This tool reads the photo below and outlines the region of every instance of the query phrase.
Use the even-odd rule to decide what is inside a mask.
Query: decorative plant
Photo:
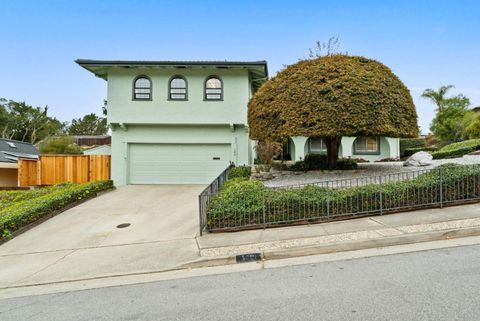
[[[417,113],[410,92],[402,82],[388,67],[377,61],[363,57],[340,54],[333,54],[326,56],[304,60],[289,66],[267,82],[255,93],[248,106],[248,118],[250,138],[262,141],[283,141],[292,136],[310,136],[323,137],[327,146],[327,155],[329,168],[337,168],[338,153],[342,136],[365,136],[418,137]]]
[[[267,172],[270,168],[274,157],[279,156],[282,151],[282,145],[279,143],[267,139],[265,140],[261,140],[257,142],[255,148],[257,155],[260,160],[262,165],[267,165],[263,167]]]

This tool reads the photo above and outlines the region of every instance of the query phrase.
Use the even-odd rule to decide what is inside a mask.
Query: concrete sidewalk
[[[129,238],[123,238],[120,231],[106,233],[107,240],[115,234],[116,243],[112,244],[102,243],[83,247],[69,248],[68,244],[57,245],[58,250],[38,251],[18,251],[22,245],[30,244],[29,250],[33,250],[38,231],[32,230],[0,247],[0,294],[15,290],[16,295],[29,292],[35,287],[50,285],[62,285],[62,289],[76,290],[86,284],[93,287],[97,284],[122,284],[122,278],[138,276],[144,280],[154,273],[204,267],[209,267],[235,263],[235,255],[240,254],[260,252],[265,260],[288,258],[326,253],[384,248],[389,246],[480,235],[480,203],[468,205],[416,211],[320,224],[227,233],[207,234],[203,236],[195,236],[159,238],[150,240],[140,239],[145,229],[131,230]],[[66,218],[56,217],[35,228],[54,233],[55,221]],[[76,209],[88,214],[94,203],[87,202]]]

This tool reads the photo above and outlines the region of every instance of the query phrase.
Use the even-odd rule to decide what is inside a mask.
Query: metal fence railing
[[[219,176],[212,181],[199,195],[199,215],[200,235],[202,235],[207,223],[207,211],[211,198],[217,195],[222,185],[228,180],[228,176],[231,169],[234,165],[229,165],[226,169],[221,172]]]
[[[245,188],[230,189],[219,197],[215,197],[221,184],[220,182],[210,186],[199,196],[200,204],[200,222],[201,230],[216,231],[263,227],[276,225],[320,222],[365,215],[381,215],[385,213],[432,207],[442,207],[446,205],[480,201],[480,165],[457,166],[443,166],[431,169],[367,177],[323,181],[318,183],[268,188],[259,183],[248,184]],[[226,171],[219,176],[222,183],[226,178]]]

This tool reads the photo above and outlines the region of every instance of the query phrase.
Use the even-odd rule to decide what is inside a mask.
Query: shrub
[[[410,156],[418,152],[422,151],[433,152],[438,150],[438,148],[432,146],[428,147],[424,146],[426,147],[409,148],[405,149],[404,154],[404,156]]]
[[[357,169],[358,167],[358,165],[354,159],[348,158],[342,158],[338,160],[337,165],[337,169],[342,170],[350,170]]]
[[[75,143],[73,137],[69,136],[59,136],[57,137],[51,137],[47,138],[39,144],[39,151],[43,154],[83,154],[83,150]]]
[[[261,140],[263,141],[258,141],[255,147],[256,152],[261,162],[266,165],[270,165],[275,157],[279,155],[282,151],[282,144],[274,142],[267,140]]]
[[[414,138],[410,139],[401,139],[400,142],[400,156],[408,156],[404,154],[406,149],[418,148],[422,148],[426,146],[426,140],[423,138]]]
[[[231,168],[231,169],[228,175],[228,179],[239,178],[237,177],[249,178],[251,175],[251,167],[249,166],[239,166],[237,167]]]
[[[321,170],[328,169],[328,167],[327,156],[322,154],[313,154],[311,153],[306,155],[304,161],[305,165],[308,169],[309,170]]]
[[[287,170],[294,171],[308,171],[309,169],[305,161],[298,161],[288,167]]]
[[[0,210],[0,230],[3,235],[9,235],[14,231],[47,215],[56,210],[58,210],[73,202],[93,196],[98,192],[104,190],[109,189],[113,187],[113,182],[109,180],[106,181],[99,181],[82,184],[63,184],[33,191],[22,191],[27,193],[25,195],[19,193],[13,200]]]
[[[480,149],[480,139],[471,139],[473,140],[468,140],[461,142],[453,143],[445,146],[437,151],[432,153],[433,159],[438,159],[460,157],[464,155],[475,151]]]
[[[221,188],[220,193],[212,199],[207,210],[207,220],[209,229],[234,227],[259,224],[269,224],[283,222],[328,220],[335,217],[355,215],[357,213],[378,212],[380,207],[379,187],[376,183],[347,188],[328,188],[324,186],[310,185],[304,187],[284,189],[269,189],[259,182],[242,179],[235,179],[228,182]],[[442,183],[442,202],[449,202],[458,200],[478,198],[480,194],[479,188],[480,180],[480,166],[468,166],[453,164],[446,164],[409,180],[393,181],[388,181],[382,185],[382,203],[384,211],[416,207],[429,205],[440,201],[440,178]]]
[[[396,157],[388,157],[375,161],[376,162],[395,162],[400,161],[400,158]]]
[[[357,157],[356,158],[352,158],[357,164],[360,163],[369,163],[369,161],[363,158]]]
[[[297,162],[289,167],[288,169],[292,171],[297,171],[320,170],[327,170],[329,169],[328,165],[327,156],[323,154],[306,154],[304,161]],[[345,170],[356,169],[358,166],[356,160],[351,158],[340,158],[337,162],[337,168],[335,169],[341,170]]]

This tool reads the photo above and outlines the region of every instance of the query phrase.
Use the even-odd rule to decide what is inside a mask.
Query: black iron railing
[[[475,165],[446,167],[377,176],[323,181],[318,183],[269,188],[259,185],[250,185],[246,188],[232,189],[226,194],[215,197],[221,184],[220,181],[208,187],[200,196],[201,229],[209,231],[231,230],[248,228],[329,221],[367,215],[378,215],[421,208],[440,207],[452,204],[461,204],[480,200],[480,165]],[[221,173],[221,183],[226,179],[226,173]]]
[[[207,223],[207,217],[206,213],[211,199],[216,195],[217,195],[222,185],[228,180],[228,176],[231,169],[234,165],[229,165],[226,169],[221,172],[219,176],[212,181],[199,195],[199,215],[200,235],[202,235]]]

